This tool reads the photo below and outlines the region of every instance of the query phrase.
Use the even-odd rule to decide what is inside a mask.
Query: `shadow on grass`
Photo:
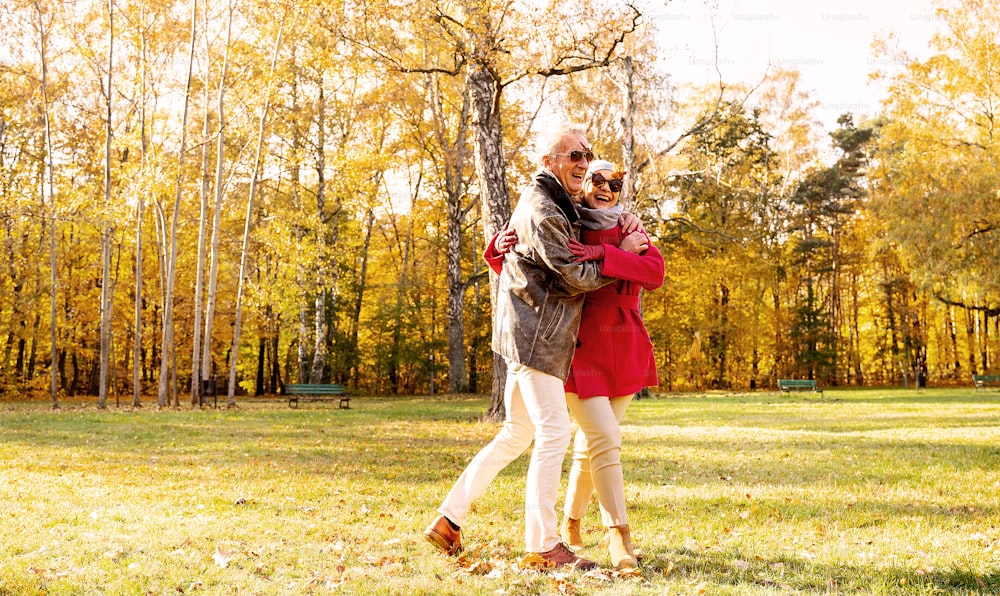
[[[818,594],[915,594],[942,593],[975,595],[1000,593],[1000,572],[980,575],[958,568],[943,570],[924,569],[918,570],[877,564],[839,565],[817,564],[803,558],[783,556],[768,560],[737,551],[716,553],[696,552],[682,548],[661,550],[647,555],[644,565],[647,573],[669,577],[678,576],[729,586],[736,589],[754,586],[786,592]]]
[[[863,388],[831,388],[827,387],[822,394],[807,391],[786,393],[775,390],[761,390],[750,392],[669,393],[654,393],[651,398],[637,401],[683,401],[687,400],[700,401],[708,400],[724,402],[729,401],[736,403],[801,403],[824,404],[854,403],[863,404],[1000,404],[1000,389],[979,390],[959,387],[934,388],[918,391],[914,389],[888,388],[881,389]]]

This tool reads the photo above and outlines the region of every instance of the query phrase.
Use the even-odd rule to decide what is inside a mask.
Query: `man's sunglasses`
[[[594,173],[591,178],[591,182],[595,188],[601,188],[606,182],[611,192],[616,193],[620,192],[623,186],[623,180],[620,178],[616,178],[606,179],[601,173]]]
[[[585,151],[579,150],[575,150],[567,153],[554,153],[551,155],[567,155],[571,161],[575,163],[579,161],[584,158],[589,162],[594,160],[595,156],[593,152],[589,150]]]

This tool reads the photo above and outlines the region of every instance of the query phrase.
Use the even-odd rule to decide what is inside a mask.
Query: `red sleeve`
[[[504,258],[504,254],[497,252],[495,246],[495,242],[500,232],[497,232],[490,240],[484,253],[483,258],[491,269],[498,275],[501,273]]]
[[[610,277],[626,281],[637,283],[647,290],[654,290],[663,285],[665,268],[663,257],[654,244],[649,244],[649,248],[641,254],[631,253],[610,245],[605,245],[605,256],[601,264],[601,274]]]

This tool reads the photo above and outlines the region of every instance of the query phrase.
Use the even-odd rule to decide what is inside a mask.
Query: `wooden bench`
[[[285,393],[288,397],[289,403],[289,407],[297,407],[300,400],[305,401],[322,401],[326,400],[335,401],[339,401],[339,407],[342,409],[349,409],[350,395],[346,390],[346,386],[342,384],[287,384],[285,387]]]
[[[1000,375],[995,374],[985,375],[973,374],[972,377],[976,389],[984,389],[989,385],[1000,385]]]
[[[823,389],[819,387],[816,380],[808,380],[778,379],[778,388],[782,391],[787,393],[791,391],[804,391],[808,390],[822,394],[823,393]]]

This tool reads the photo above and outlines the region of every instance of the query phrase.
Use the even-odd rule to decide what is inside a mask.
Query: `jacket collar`
[[[571,224],[575,224],[579,218],[575,205],[561,184],[552,173],[546,170],[540,170],[535,176],[534,181],[553,202],[567,218]]]

